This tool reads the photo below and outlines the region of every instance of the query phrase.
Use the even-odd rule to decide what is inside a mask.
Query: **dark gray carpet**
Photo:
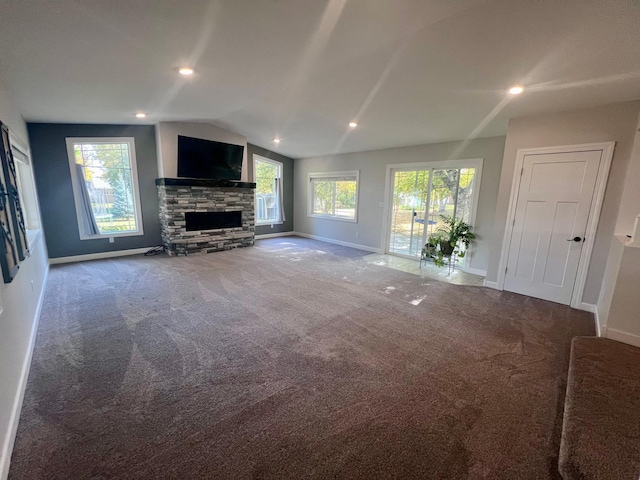
[[[573,340],[569,373],[560,456],[560,470],[566,480],[639,480],[640,470],[640,348],[603,338],[579,337]]]
[[[11,479],[127,478],[314,479],[534,479],[557,478],[557,461],[571,337],[593,334],[593,315],[552,303],[478,287],[453,286],[365,262],[364,252],[299,238],[260,240],[256,247],[187,258],[133,257],[56,266],[51,271],[10,474]]]

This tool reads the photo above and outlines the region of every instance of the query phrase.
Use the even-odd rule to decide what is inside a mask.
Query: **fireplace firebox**
[[[185,212],[186,231],[201,231],[217,229],[242,227],[242,211],[231,211],[229,212]]]

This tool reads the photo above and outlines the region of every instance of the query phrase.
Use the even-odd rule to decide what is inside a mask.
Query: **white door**
[[[598,173],[603,154],[601,150],[575,152],[525,155],[516,206],[513,230],[509,249],[504,289],[510,291],[569,305],[571,301]]]

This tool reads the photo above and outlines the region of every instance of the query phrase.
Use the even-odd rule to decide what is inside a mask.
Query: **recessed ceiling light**
[[[354,128],[358,126],[359,125],[355,122],[351,122],[347,125],[349,125],[349,127]]]
[[[515,85],[508,90],[509,94],[513,95],[517,95],[522,93],[523,92],[525,88],[523,86],[519,85]]]
[[[178,71],[181,75],[188,76],[192,75],[195,71],[194,68],[188,67],[180,67]]]
[[[274,138],[273,141],[275,143],[279,143],[282,141],[278,138]]]
[[[138,114],[137,112],[135,116],[138,118],[144,118],[146,117],[146,113],[140,112]]]

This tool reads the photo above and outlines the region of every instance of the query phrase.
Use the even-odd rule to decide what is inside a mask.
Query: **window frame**
[[[30,150],[27,144],[18,137],[10,130],[9,133],[10,144],[16,170],[17,185],[19,194],[19,199],[23,213],[29,251],[32,251],[35,243],[42,229],[40,209],[33,168]],[[27,190],[32,194],[27,196]]]
[[[254,180],[257,184],[257,162],[264,162],[276,166],[278,169],[278,174],[280,179],[281,189],[280,195],[283,195],[282,201],[276,197],[277,206],[284,202],[284,188],[283,167],[283,163],[276,160],[271,159],[255,154],[253,156],[253,174]],[[255,226],[276,225],[280,225],[284,223],[282,213],[278,207],[278,217],[277,221],[258,221],[257,211],[255,213]],[[254,208],[257,210],[257,199],[258,193],[256,188],[254,195]]]
[[[360,186],[359,175],[359,170],[350,170],[348,171],[312,172],[308,174],[307,199],[307,216],[309,217],[353,223],[358,223],[359,199],[359,190]],[[320,180],[334,177],[355,177],[356,184],[355,199],[355,210],[353,218],[348,218],[335,215],[314,213],[313,208],[314,197],[313,184],[313,180]]]
[[[81,240],[94,240],[98,239],[137,236],[144,235],[141,200],[137,169],[137,161],[134,137],[66,137],[67,153],[73,192],[74,202],[79,235]],[[74,170],[76,164],[75,157],[74,146],[78,144],[117,144],[128,144],[131,167],[135,220],[138,227],[136,231],[101,233],[94,235],[87,235],[83,230],[82,225],[84,220],[81,203],[79,200],[81,198],[80,189]]]

